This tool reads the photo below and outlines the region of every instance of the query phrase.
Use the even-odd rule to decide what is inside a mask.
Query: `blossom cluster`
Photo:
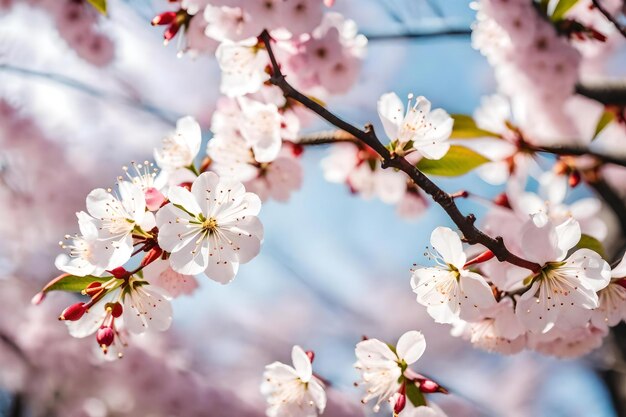
[[[112,62],[114,55],[114,43],[103,31],[98,28],[99,15],[95,8],[85,1],[65,0],[25,0],[21,1],[12,0],[0,3],[0,12],[15,7],[17,3],[23,3],[43,10],[50,15],[58,31],[59,36],[75,51],[78,56],[93,65],[99,67],[105,66]]]
[[[361,381],[354,383],[357,387],[362,385],[366,390],[366,394],[361,401],[364,404],[375,398],[374,412],[380,411],[381,404],[386,403],[394,416],[411,417],[446,417],[445,413],[435,404],[427,401],[425,394],[442,393],[447,394],[447,390],[436,382],[408,367],[418,361],[426,349],[425,337],[418,331],[409,331],[402,335],[394,347],[377,339],[365,338],[355,346],[356,361],[354,366],[361,376]],[[328,384],[322,378],[313,372],[312,365],[315,354],[311,351],[304,351],[299,345],[292,348],[292,367],[278,361],[266,366],[261,391],[266,397],[268,404],[267,417],[290,416],[315,417],[324,413],[327,400],[325,389]]]
[[[59,289],[78,291],[89,297],[89,301],[72,304],[61,313],[60,319],[67,322],[71,335],[81,338],[95,333],[97,342],[104,352],[114,351],[120,357],[128,333],[140,334],[149,329],[163,332],[169,327],[172,319],[171,298],[194,290],[197,285],[194,275],[203,273],[213,280],[226,285],[236,276],[240,264],[248,262],[258,254],[263,236],[263,228],[258,216],[262,203],[257,195],[247,191],[242,183],[231,178],[223,178],[212,172],[200,172],[193,162],[201,146],[201,128],[192,117],[179,119],[176,131],[166,138],[161,149],[155,150],[155,159],[162,171],[158,172],[152,163],[132,164],[132,168],[125,168],[125,177],[119,176],[115,189],[96,188],[86,197],[86,210],[76,213],[81,234],[67,237],[61,244],[70,254],[58,256],[56,265],[64,273],[45,287],[43,292]],[[193,178],[186,182],[184,170]]]

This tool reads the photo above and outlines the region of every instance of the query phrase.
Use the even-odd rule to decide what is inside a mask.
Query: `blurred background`
[[[331,415],[360,415],[369,412],[359,405],[360,391],[352,386],[358,375],[353,371],[354,347],[363,334],[392,342],[405,331],[416,328],[426,334],[428,348],[417,368],[437,378],[453,394],[434,398],[451,416],[557,416],[615,417],[608,390],[597,373],[609,351],[602,349],[582,360],[560,360],[529,353],[508,357],[481,352],[449,334],[449,326],[433,324],[409,288],[410,265],[428,261],[422,256],[433,227],[451,224],[441,209],[431,206],[426,214],[413,223],[399,218],[391,206],[354,197],[346,187],[325,182],[318,164],[328,151],[321,146],[304,153],[305,178],[303,187],[285,204],[268,202],[260,213],[266,232],[261,255],[242,267],[236,280],[226,287],[202,278],[199,291],[174,301],[175,326],[164,336],[146,336],[120,362],[101,364],[79,359],[92,353],[92,342],[71,339],[56,318],[68,299],[54,293],[38,308],[28,303],[41,285],[56,275],[53,263],[62,235],[75,232],[74,212],[83,208],[85,195],[95,186],[110,186],[129,161],[151,158],[153,148],[172,129],[178,117],[189,114],[197,118],[206,130],[219,93],[219,70],[211,56],[177,58],[176,46],[163,47],[161,30],[150,27],[150,18],[167,7],[164,1],[112,0],[99,28],[107,38],[97,56],[81,56],[65,42],[49,14],[20,1],[0,17],[0,278],[0,416],[50,415],[103,416],[111,415],[156,416],[168,392],[168,415],[263,415],[264,403],[258,391],[264,366],[275,360],[288,361],[292,344],[316,351],[315,367],[340,393],[333,393]],[[425,96],[448,112],[472,114],[482,95],[495,92],[492,70],[482,55],[471,48],[469,29],[475,15],[465,0],[338,0],[335,8],[356,23],[369,40],[368,53],[357,85],[348,93],[327,103],[335,112],[358,125],[377,120],[376,101],[383,92],[395,91],[402,97],[411,92]],[[489,197],[501,192],[470,175],[440,183],[449,192],[465,188]],[[485,209],[477,202],[463,201],[462,209],[479,215]],[[619,58],[612,65],[615,74],[625,67]],[[328,128],[319,122],[308,127],[312,131]],[[402,35],[422,32],[423,37]],[[110,53],[104,66],[100,59]]]

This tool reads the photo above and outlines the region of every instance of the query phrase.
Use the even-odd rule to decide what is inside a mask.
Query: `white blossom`
[[[158,239],[160,247],[170,253],[169,259],[172,267],[175,271],[185,275],[198,274],[204,272],[208,277],[221,283],[229,283],[238,271],[239,264],[248,262],[258,254],[263,234],[263,228],[257,216],[261,207],[260,199],[255,194],[246,192],[242,183],[233,180],[220,178],[214,172],[205,172],[194,181],[190,191],[182,187],[171,187],[168,196],[170,203],[163,207],[157,212],[156,221],[159,231]]]
[[[177,121],[175,132],[165,138],[161,149],[155,150],[154,155],[157,165],[164,170],[171,171],[191,166],[200,149],[201,143],[201,130],[199,125],[192,116],[186,116]]]
[[[267,417],[314,417],[324,412],[327,400],[323,383],[313,374],[311,360],[300,346],[295,345],[292,349],[292,366],[287,365],[280,362],[275,362],[265,367],[264,380],[261,386],[261,393],[266,397],[268,404]]]
[[[458,318],[464,319],[475,318],[480,314],[479,309],[489,308],[496,303],[491,289],[485,280],[480,274],[471,271],[465,267],[467,257],[463,250],[462,243],[458,234],[448,228],[438,227],[431,234],[431,244],[437,253],[432,254],[439,265],[435,267],[419,267],[414,270],[411,282],[413,290],[417,295],[417,301],[426,307],[429,314],[439,323],[452,323]]]

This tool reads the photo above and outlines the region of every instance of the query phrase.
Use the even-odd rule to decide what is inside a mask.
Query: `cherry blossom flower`
[[[619,264],[611,270],[611,280],[607,286],[598,292],[599,304],[598,308],[592,311],[591,322],[596,328],[603,328],[615,326],[621,321],[626,319],[626,290],[624,278],[626,278],[626,253]]]
[[[377,339],[368,339],[357,343],[355,351],[357,362],[353,365],[360,373],[367,392],[362,400],[364,404],[372,399],[378,397],[374,407],[375,412],[379,411],[381,403],[390,399],[401,387],[401,378],[406,367],[416,362],[421,357],[425,350],[426,344],[424,336],[419,331],[410,331],[403,334],[399,339],[396,347],[392,350],[389,345]]]
[[[143,191],[133,183],[121,180],[118,184],[119,199],[109,191],[99,188],[89,193],[86,200],[87,210],[91,218],[84,213],[78,215],[79,223],[83,224],[80,228],[90,228],[89,223],[93,223],[98,231],[98,240],[104,242],[94,247],[91,256],[99,263],[95,265],[105,269],[123,265],[130,257],[133,250],[133,231],[137,228],[141,229],[142,225],[148,225],[147,230],[151,229],[154,218],[152,214],[146,211],[146,204]]]
[[[257,217],[261,206],[260,199],[255,194],[246,192],[242,183],[233,180],[223,179],[211,172],[205,172],[194,181],[190,191],[182,187],[172,187],[168,192],[169,203],[157,212],[156,223],[159,229],[158,241],[161,248],[171,253],[169,259],[174,271],[186,275],[198,274],[203,272],[210,278],[224,284],[230,282],[238,271],[239,264],[248,262],[258,254],[263,236],[263,227]]]
[[[323,382],[312,373],[312,355],[307,354],[301,347],[296,345],[292,349],[292,366],[287,365],[280,362],[275,362],[265,367],[264,380],[261,386],[261,392],[266,398],[268,403],[267,416],[272,417],[314,417],[323,413],[326,407],[327,400]]]
[[[269,59],[266,51],[256,47],[258,41],[256,37],[253,37],[236,42],[226,39],[219,45],[216,51],[216,56],[222,72],[221,92],[230,97],[238,97],[259,91],[264,83],[269,79],[270,75],[264,70],[268,64]]]
[[[192,164],[200,149],[202,136],[200,127],[193,117],[187,116],[177,120],[176,131],[165,138],[161,149],[155,150],[154,155],[157,164],[162,170],[173,171],[188,167]]]
[[[431,159],[440,159],[446,154],[450,146],[447,140],[451,134],[454,121],[443,109],[436,109],[431,111],[431,103],[421,95],[412,103],[413,95],[409,96],[409,102],[405,113],[404,106],[398,96],[394,93],[386,93],[379,98],[378,105],[378,113],[383,125],[385,132],[391,141],[399,141],[397,149],[403,149],[408,144],[426,158]]]
[[[535,214],[522,228],[521,245],[525,258],[542,265],[542,268],[527,279],[532,285],[517,301],[516,314],[524,326],[533,333],[545,333],[554,327],[566,330],[583,325],[589,320],[593,309],[598,307],[598,297],[596,293],[608,285],[610,278],[610,267],[598,254],[588,249],[579,249],[567,257],[567,252],[579,242],[581,234],[579,224],[573,218],[557,225],[542,214]]]
[[[241,108],[243,118],[240,122],[240,130],[241,134],[253,151],[255,159],[259,162],[270,162],[274,160],[280,151],[282,143],[281,138],[281,123],[282,119],[277,107],[273,104],[269,103],[265,104],[255,100],[249,99],[241,96],[238,100]]]
[[[439,323],[452,323],[459,317],[463,319],[479,316],[479,310],[491,307],[496,303],[491,289],[483,277],[477,273],[469,270],[465,265],[467,258],[463,250],[462,243],[459,235],[447,227],[438,227],[431,234],[431,244],[436,252],[431,254],[439,265],[435,267],[418,267],[413,272],[411,283],[413,290],[417,295],[417,302],[427,307],[429,314]]]
[[[78,212],[79,224],[81,235],[71,236],[66,236],[66,240],[72,239],[72,243],[68,245],[62,242],[59,243],[63,249],[69,249],[69,255],[59,255],[55,262],[57,268],[69,274],[78,276],[95,275],[100,275],[105,269],[115,265],[111,265],[110,259],[107,252],[103,247],[108,244],[98,239],[98,231],[95,220],[83,212]],[[105,259],[97,259],[102,256],[103,254]],[[97,265],[105,265],[103,268]]]

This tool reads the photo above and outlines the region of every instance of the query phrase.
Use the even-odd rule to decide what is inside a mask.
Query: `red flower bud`
[[[123,312],[123,308],[121,304],[118,302],[114,302],[116,303],[107,303],[106,308],[108,310],[110,310],[111,314],[114,318],[117,318],[121,316]]]
[[[574,188],[581,183],[581,176],[579,171],[572,171],[569,176],[568,178],[568,182],[570,186],[570,187]]]
[[[304,146],[300,144],[293,144],[292,149],[292,154],[297,157],[301,156],[304,151]]]
[[[406,395],[402,392],[398,397],[396,401],[393,409],[394,415],[398,414],[405,408],[406,404]]]
[[[63,311],[59,317],[59,320],[63,320],[76,321],[80,319],[84,314],[87,310],[86,304],[79,302],[68,307]]]
[[[494,198],[493,202],[497,205],[503,207],[511,209],[510,203],[508,197],[506,193],[502,193],[500,194]]]
[[[161,248],[157,246],[150,250],[142,260],[141,263],[141,267],[144,267],[150,264],[160,258],[163,252]]]
[[[152,19],[151,23],[153,26],[160,25],[168,25],[172,23],[176,18],[177,15],[176,12],[170,11],[166,11],[156,16]]]
[[[307,351],[305,352],[311,363],[313,363],[315,357],[315,353],[312,351]]]
[[[81,292],[85,295],[92,297],[97,294],[102,290],[102,284],[99,282],[95,281],[91,283]]]
[[[437,392],[446,394],[448,393],[447,389],[446,389],[442,387],[437,383],[429,379],[420,379],[419,381],[418,379],[419,387],[420,391],[424,393],[437,393]]]
[[[495,256],[493,252],[490,250],[486,250],[486,251],[480,254],[474,258],[466,262],[465,266],[463,267],[467,267],[471,265],[481,263],[487,261],[491,259]]]
[[[185,188],[190,191],[191,191],[191,189],[192,183],[190,182],[182,182],[184,183],[180,183],[179,186]]]
[[[179,22],[174,22],[166,29],[163,36],[164,38],[164,42],[165,44],[169,43],[169,41],[175,37],[179,30],[181,26]]]
[[[121,266],[107,272],[111,273],[115,278],[121,279],[125,279],[127,278],[131,275],[130,274],[125,268]]]
[[[101,327],[96,334],[96,338],[98,345],[102,347],[104,351],[105,349],[113,343],[115,336],[113,329],[109,327]]]

